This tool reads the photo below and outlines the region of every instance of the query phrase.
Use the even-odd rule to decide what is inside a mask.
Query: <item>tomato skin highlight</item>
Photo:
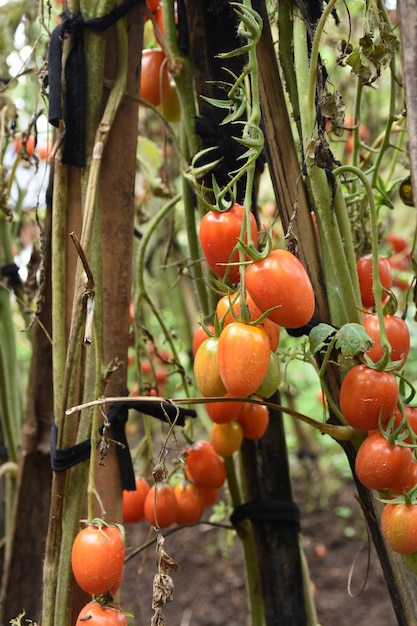
[[[341,411],[348,424],[355,428],[366,430],[378,429],[379,417],[383,425],[393,416],[396,410],[398,399],[398,388],[395,377],[391,372],[373,370],[365,365],[361,364],[353,367],[346,375],[341,385],[339,402]]]
[[[210,337],[201,344],[196,353],[193,366],[195,379],[198,387],[202,395],[206,397],[219,397],[225,395],[226,390],[220,374],[218,352],[219,354],[219,338],[215,337]]]
[[[90,626],[127,626],[127,618],[125,614],[116,607],[109,605],[101,606],[99,602],[95,601],[90,602],[82,608],[77,618],[76,625],[81,626],[87,624]]]
[[[211,270],[220,278],[224,278],[227,271],[227,278],[230,283],[234,284],[238,282],[240,277],[239,266],[227,266],[229,262],[237,263],[239,260],[239,253],[237,250],[231,259],[232,252],[240,237],[241,233],[244,216],[244,207],[238,203],[234,203],[230,209],[222,212],[210,211],[204,215],[200,223],[199,234],[200,244],[205,258]],[[254,246],[256,246],[258,241],[258,229],[254,215],[250,213],[250,224]]]
[[[375,306],[375,299],[373,293],[373,268],[372,257],[366,256],[357,260],[357,268],[361,297],[363,306],[368,308]],[[380,281],[383,287],[389,291],[392,287],[392,278],[390,265],[387,259],[383,258],[379,258],[378,263],[378,268]],[[384,293],[382,300],[384,301],[388,298]]]
[[[404,504],[386,504],[383,511],[381,519],[381,530],[387,542],[391,549],[400,554],[410,554],[417,551],[417,506]]]
[[[178,510],[178,506],[173,487],[169,484],[157,483],[152,485],[146,497],[144,507],[145,517],[150,525],[161,528],[166,528],[172,525],[176,520]]]
[[[206,488],[221,488],[226,479],[226,468],[223,460],[214,450],[211,444],[207,441],[203,440],[199,440],[191,446],[186,446],[185,451],[186,455],[185,462],[185,469],[186,473],[199,487]]]
[[[315,307],[315,301],[314,292],[308,274],[299,260],[287,250],[278,249],[272,251],[266,258],[249,266],[245,273],[245,286],[256,305],[262,313],[275,307],[268,316],[270,320],[281,326],[288,328],[297,328],[303,326],[309,322],[313,315]]]
[[[237,321],[226,326],[220,335],[218,349],[218,362],[221,379],[227,391],[232,395],[238,397],[246,397],[255,392],[261,384],[267,373],[270,361],[270,345],[268,336],[264,328],[257,326],[251,326]]]
[[[123,521],[125,523],[136,523],[144,519],[144,505],[147,494],[150,488],[148,482],[143,478],[136,478],[136,491],[131,491],[123,490],[122,497]]]
[[[412,454],[410,448],[397,445],[391,445],[378,430],[368,435],[359,448],[355,462],[355,470],[358,478],[363,485],[369,489],[373,489],[381,491],[389,488],[403,479],[409,470],[412,460]]]
[[[410,349],[410,333],[407,325],[403,319],[394,315],[384,315],[384,324],[387,338],[391,346],[390,361],[399,361],[398,370],[403,366],[408,356]],[[364,326],[374,343],[371,349],[365,353],[375,363],[383,357],[383,351],[380,342],[380,327],[377,315],[367,315],[364,321]]]
[[[89,595],[97,595],[106,594],[109,590],[116,591],[115,586],[122,578],[125,554],[125,548],[124,539],[119,528],[115,526],[103,526],[101,529],[91,524],[79,531],[74,540],[71,553],[71,563],[74,576],[79,587]]]

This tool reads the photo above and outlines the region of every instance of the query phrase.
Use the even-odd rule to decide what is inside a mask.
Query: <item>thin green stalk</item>
[[[243,520],[239,523],[238,534],[242,544],[245,562],[245,569],[250,621],[251,626],[263,626],[265,622],[263,607],[263,603],[259,578],[256,548],[252,527],[249,520]],[[233,506],[235,508],[244,503],[242,491],[237,476],[236,469],[233,457],[227,457],[225,460],[228,484]]]
[[[380,339],[382,350],[390,352],[391,348],[386,334],[384,321],[382,299],[383,301],[383,291],[379,275],[379,269],[378,262],[379,258],[378,251],[378,227],[377,214],[373,195],[372,186],[364,172],[357,168],[351,165],[343,165],[334,169],[333,173],[335,177],[347,172],[353,173],[360,180],[364,187],[369,205],[369,209],[371,220],[372,263],[373,271],[373,292],[380,330]]]
[[[174,4],[169,0],[163,0],[164,14],[164,25],[167,49],[169,57],[169,66],[176,85],[181,109],[181,150],[187,164],[198,151],[200,142],[195,130],[195,121],[197,113],[197,108],[192,66],[189,58],[181,53],[178,47],[174,10]],[[197,233],[196,211],[189,184],[183,176],[181,181],[184,210],[185,225],[190,256],[193,267],[193,272],[198,301],[204,317],[208,316],[211,310],[211,301],[208,294],[200,261],[201,255]],[[198,206],[200,213],[202,207]]]
[[[325,171],[315,164],[314,150],[316,142],[321,140],[313,137],[315,118],[314,96],[315,92],[315,83],[320,35],[324,26],[323,16],[328,14],[330,8],[336,1],[332,0],[327,6],[319,23],[313,44],[310,69],[307,76],[306,70],[308,56],[305,24],[301,16],[297,12],[294,17],[294,49],[295,61],[300,97],[307,90],[307,106],[302,119],[303,136],[304,140],[305,160],[308,170],[308,180],[311,191],[321,243],[321,249],[326,251],[328,259],[324,267],[328,289],[328,296],[329,306],[333,323],[339,326],[349,321],[361,323],[360,300],[357,285],[353,283],[350,265],[346,257],[353,259],[354,252],[348,248],[353,245],[350,234],[344,231],[345,240],[343,240],[335,214],[335,203],[336,197],[341,203],[342,195],[334,195],[329,185]],[[342,215],[343,207],[337,212]]]

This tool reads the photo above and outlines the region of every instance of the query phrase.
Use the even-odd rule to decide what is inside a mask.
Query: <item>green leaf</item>
[[[362,325],[355,323],[349,323],[341,327],[336,334],[336,342],[335,347],[341,350],[342,355],[345,357],[354,357],[369,350],[372,347],[373,343],[367,332]]]
[[[321,323],[313,328],[310,332],[309,337],[310,345],[314,354],[326,348],[329,342],[334,335],[335,331],[334,327],[330,325],[325,323]]]

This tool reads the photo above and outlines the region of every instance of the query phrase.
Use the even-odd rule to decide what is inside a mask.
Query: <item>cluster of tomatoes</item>
[[[210,442],[204,440],[200,440],[185,447],[185,461],[183,467],[185,478],[178,481],[174,486],[165,480],[154,483],[151,487],[145,477],[136,478],[136,491],[123,490],[123,522],[128,523],[136,523],[145,519],[152,527],[165,528],[175,524],[179,525],[196,522],[201,519],[206,508],[213,505],[217,501],[220,490],[226,479],[226,472],[224,460],[216,453]]]
[[[366,354],[370,361],[353,366],[344,377],[340,391],[340,407],[346,422],[355,428],[368,432],[358,450],[355,463],[356,474],[362,485],[383,493],[388,502],[384,507],[381,522],[382,531],[389,546],[399,554],[413,554],[417,552],[417,507],[411,496],[417,485],[417,464],[413,452],[417,439],[417,408],[400,404],[396,373],[403,368],[410,350],[410,334],[406,321],[395,315],[383,315],[386,336],[391,348],[388,358],[384,357],[384,351],[381,342],[381,331],[377,314],[371,313],[365,315],[364,326],[374,344]],[[375,305],[372,287],[372,260],[364,256],[357,264],[363,307],[372,309]],[[385,298],[392,285],[391,266],[387,259],[379,259],[379,275]]]
[[[93,596],[92,601],[86,604],[79,613],[76,624],[80,625],[90,620],[94,623],[109,626],[127,626],[127,616],[113,600],[113,596],[121,586],[124,572],[125,542],[123,528],[119,525],[109,525],[100,520],[93,520],[77,533],[72,546],[71,557],[72,569],[76,582],[85,593]]]
[[[276,353],[280,337],[280,325],[289,328],[301,327],[309,322],[314,312],[315,301],[312,286],[305,269],[295,256],[286,250],[278,249],[267,252],[264,257],[255,256],[251,259],[249,245],[241,247],[240,243],[249,244],[247,233],[250,228],[252,249],[256,251],[258,243],[258,230],[255,218],[251,212],[248,221],[243,206],[235,202],[227,211],[207,211],[200,223],[199,238],[205,261],[215,276],[228,285],[227,293],[218,301],[213,323],[196,331],[193,344],[195,380],[201,394],[212,399],[206,405],[208,414],[213,422],[210,438],[214,448],[221,456],[228,456],[239,448],[244,438],[257,439],[263,436],[268,424],[268,411],[264,405],[230,400],[234,398],[247,398],[253,395],[263,398],[270,398],[279,386],[279,367]],[[212,398],[222,398],[223,401],[214,402]]]

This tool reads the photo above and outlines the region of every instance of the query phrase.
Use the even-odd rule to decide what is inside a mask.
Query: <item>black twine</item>
[[[297,504],[292,501],[274,500],[269,500],[265,501],[254,501],[245,503],[235,508],[231,516],[231,522],[233,526],[237,526],[241,520],[247,519],[253,522],[271,522],[279,524],[282,523],[292,523],[300,527],[300,512]]]
[[[84,19],[80,12],[72,13],[65,9],[61,15],[62,21],[54,30],[51,35],[48,54],[49,113],[49,121],[53,126],[58,127],[61,119],[65,121],[65,135],[62,159],[64,164],[82,167],[85,162],[84,146],[85,132],[86,85],[84,52],[83,45],[83,31],[85,27],[96,32],[102,32],[106,30],[124,16],[135,5],[141,0],[124,0],[111,11],[103,17]],[[69,52],[65,65],[65,99],[62,103],[62,61],[63,43],[67,34],[71,39]]]

